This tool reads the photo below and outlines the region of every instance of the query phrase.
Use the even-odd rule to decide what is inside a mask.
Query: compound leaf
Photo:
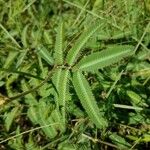
[[[85,30],[77,40],[74,45],[69,52],[67,56],[66,61],[69,65],[73,65],[77,56],[79,52],[85,44],[89,39],[101,26],[100,22],[97,22],[93,24],[86,30]]]
[[[68,87],[69,72],[69,70],[62,70],[60,78],[59,87],[60,85],[59,92],[59,106],[63,107],[62,108],[61,110],[64,122],[65,123],[66,122],[65,120],[66,116],[65,118],[66,110],[66,101],[68,97],[68,93],[67,89],[68,91],[67,85]]]
[[[62,64],[63,62],[63,50],[64,36],[64,29],[63,25],[64,27],[63,22],[62,20],[59,24],[58,29],[57,27],[57,32],[55,46],[54,52],[55,51],[54,55],[55,63],[58,64]]]
[[[121,59],[130,55],[133,54],[133,46],[126,45],[122,46],[117,45],[112,47],[111,47],[105,50],[91,54],[87,56],[82,59],[81,60],[74,68],[77,68],[83,71],[92,71],[103,68],[104,67],[108,66],[121,60]]]
[[[76,92],[81,102],[81,103],[86,111],[90,118],[93,122],[98,128],[103,128],[107,126],[107,122],[105,118],[104,117],[100,112],[97,103],[96,105],[96,101],[94,97],[89,84],[86,79],[82,73],[78,71],[73,74],[73,84]]]

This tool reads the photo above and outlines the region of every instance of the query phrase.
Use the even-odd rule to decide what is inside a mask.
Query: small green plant
[[[64,123],[66,122],[66,116],[65,118],[66,108],[67,94],[69,94],[69,91],[67,91],[69,86],[68,84],[70,79],[72,81],[75,88],[75,90],[82,104],[90,118],[93,122],[99,128],[103,128],[108,126],[108,122],[107,121],[101,113],[100,115],[100,111],[96,103],[96,101],[93,95],[89,84],[82,72],[85,71],[89,71],[93,72],[118,62],[123,58],[132,54],[133,54],[133,46],[126,45],[122,46],[118,45],[114,45],[111,47],[107,49],[103,50],[99,52],[96,52],[82,58],[81,56],[79,63],[77,60],[79,55],[83,49],[83,46],[87,43],[90,38],[101,26],[100,22],[99,21],[95,21],[90,27],[81,34],[72,47],[65,58],[64,59],[64,55],[63,48],[64,50],[63,41],[64,37],[63,36],[63,25],[62,21],[58,27],[58,28],[54,53],[54,59],[48,51],[48,50],[43,47],[38,47],[37,51],[38,55],[46,61],[49,65],[54,66],[55,71],[53,71],[54,75],[54,79],[53,77],[55,87],[57,92],[56,97],[56,101],[58,112],[61,107],[61,113],[63,117]],[[24,92],[19,96],[28,94],[28,92]],[[11,100],[16,98],[20,96],[10,97]],[[38,88],[42,86],[42,84],[35,89],[34,90],[34,91]],[[29,93],[32,92],[33,88],[32,90],[29,90]],[[52,73],[51,76],[53,76]]]
[[[0,148],[13,149],[57,149],[61,150],[66,149],[78,150],[89,149],[109,149],[108,146],[117,149],[140,149],[147,146],[150,139],[149,125],[150,121],[149,117],[149,81],[150,69],[149,37],[148,6],[147,1],[137,3],[129,0],[121,2],[118,0],[112,1],[98,0],[90,1],[80,0],[72,2],[67,0],[50,1],[46,0],[36,1],[37,0],[29,1],[16,0],[13,3],[9,0],[5,3],[0,0],[0,32],[1,36],[0,41],[0,111],[1,113],[0,120],[2,128],[0,134]]]

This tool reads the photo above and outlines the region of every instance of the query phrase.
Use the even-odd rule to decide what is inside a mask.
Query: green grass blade
[[[54,55],[55,63],[58,64],[62,64],[63,62],[63,51],[64,37],[64,27],[63,22],[62,20],[59,24],[58,29],[57,27],[57,32],[55,44],[55,48],[54,51],[55,51]]]
[[[20,67],[23,62],[28,51],[29,50],[24,50],[26,51],[21,52],[18,57],[17,59],[16,68]]]
[[[73,74],[73,84],[76,92],[81,102],[81,103],[86,111],[90,118],[93,122],[98,128],[103,128],[107,126],[107,122],[105,118],[104,120],[104,116],[102,116],[99,109],[90,87],[90,86],[86,79],[81,72],[77,72]]]
[[[15,39],[7,30],[0,22],[0,27],[6,34],[13,42],[18,48],[22,48],[21,47],[17,41]]]
[[[13,74],[13,73],[21,75],[31,77],[39,80],[43,80],[45,79],[38,76],[34,75],[33,75],[29,73],[24,72],[15,70],[14,69],[10,70],[12,69],[0,68],[0,71],[11,73]]]
[[[142,107],[131,106],[127,105],[117,104],[113,104],[114,107],[124,109],[128,109],[141,111],[144,110]]]
[[[97,22],[89,26],[89,28],[83,32],[79,38],[77,40],[69,52],[67,56],[66,61],[69,65],[73,65],[75,61],[75,59],[76,59],[79,52],[89,39],[101,26],[101,23],[99,22]]]
[[[103,68],[104,67],[106,67],[114,63],[116,63],[122,59],[123,58],[131,55],[132,53],[133,55],[133,46],[124,45],[122,46],[117,45],[115,46],[114,46],[105,50],[98,52],[92,54],[87,56],[82,59],[81,60],[75,67],[76,69],[76,67],[81,70],[84,71],[92,71]]]
[[[26,32],[28,32],[29,24],[27,24],[22,31],[21,36],[21,40],[24,47],[28,47],[28,39],[27,41],[28,37],[28,33]]]
[[[7,58],[6,58],[5,62],[3,66],[3,68],[8,68],[14,63],[17,56],[18,56],[18,52],[16,51],[10,51]]]

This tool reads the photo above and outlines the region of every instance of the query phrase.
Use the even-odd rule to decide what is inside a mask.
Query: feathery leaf
[[[66,103],[68,90],[67,92],[68,79],[69,75],[69,70],[62,70],[60,78],[59,87],[60,87],[59,90],[59,106],[63,107],[62,108],[62,112],[61,110],[63,116],[64,124],[66,121],[65,120],[66,116],[65,118],[66,108]]]
[[[55,100],[57,109],[59,109],[59,103],[60,105],[59,100],[59,94],[61,91],[60,92],[61,83],[61,79],[62,69],[60,68],[58,68],[55,73],[54,73],[52,78],[53,82],[54,86],[55,84],[56,91],[54,93]]]
[[[73,84],[76,92],[81,102],[81,103],[86,111],[90,118],[93,122],[98,128],[103,128],[107,126],[107,122],[105,118],[104,117],[100,112],[97,103],[96,105],[96,101],[90,88],[90,86],[86,79],[82,73],[78,71],[73,74]]]
[[[80,61],[74,68],[74,69],[78,68],[79,70],[86,71],[92,71],[103,68],[104,67],[108,66],[121,60],[121,59],[130,55],[133,54],[133,46],[126,45],[125,47],[125,45],[121,46],[117,45],[102,51],[91,54],[87,56],[80,60]]]
[[[63,32],[64,28],[63,25],[64,27],[63,22],[62,20],[59,24],[58,28],[57,29],[57,33],[56,37],[55,46],[54,53],[55,51],[54,55],[55,63],[58,64],[62,64],[63,62],[63,49],[64,37],[64,33]]]
[[[85,30],[77,40],[74,45],[69,52],[67,56],[66,61],[69,65],[73,65],[77,56],[79,52],[85,44],[89,39],[101,26],[100,22],[97,22],[91,25],[90,26],[87,30]]]

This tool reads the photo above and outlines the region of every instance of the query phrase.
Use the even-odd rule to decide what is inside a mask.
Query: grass
[[[150,148],[150,113],[149,109],[150,105],[150,37],[150,17],[149,0],[122,0],[109,1],[103,0],[78,0],[74,1],[66,0],[40,0],[23,0],[6,1],[0,0],[0,104],[0,149],[4,150],[8,149],[21,150],[25,149],[30,150],[48,150],[54,149],[63,150],[67,149],[72,150],[90,150],[129,149],[131,150],[136,149],[141,150]]]

